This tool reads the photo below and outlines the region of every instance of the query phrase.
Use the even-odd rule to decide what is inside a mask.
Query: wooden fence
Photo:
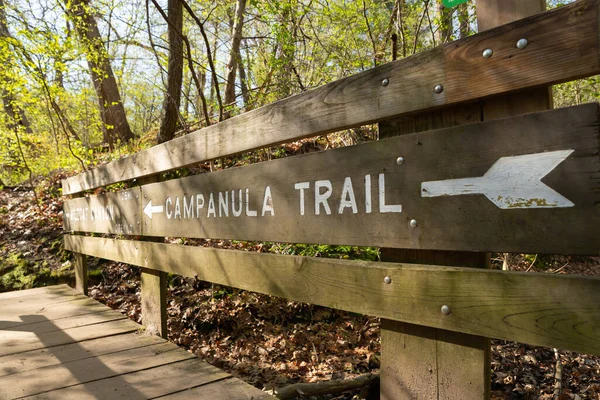
[[[600,1],[581,0],[567,6],[523,19],[332,83],[261,108],[63,181],[63,195],[72,195],[64,207],[65,246],[76,254],[77,287],[86,292],[86,255],[142,266],[142,296],[144,325],[166,336],[165,273],[172,273],[239,288],[382,318],[382,398],[489,398],[489,337],[600,355],[600,280],[595,278],[468,268],[487,265],[490,251],[600,255],[600,109],[594,104],[493,119],[501,113],[482,106],[502,96],[513,100],[556,83],[600,73]],[[381,141],[181,178],[161,181],[163,172],[282,143],[371,123],[380,123]],[[384,258],[393,262],[368,262],[253,253],[160,243],[165,236],[368,246],[381,246]],[[90,196],[89,190],[124,181],[130,189]],[[94,238],[85,232],[119,235]],[[485,49],[493,49],[493,57],[482,56]]]

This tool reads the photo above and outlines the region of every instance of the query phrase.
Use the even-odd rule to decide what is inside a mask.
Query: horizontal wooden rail
[[[313,136],[386,119],[408,113],[425,110],[536,86],[544,86],[600,73],[599,16],[599,0],[581,0],[572,4],[484,32],[399,61],[389,63],[381,66],[243,114],[231,119],[63,181],[63,195],[71,194],[118,182],[146,176],[201,162],[301,138]],[[526,38],[529,44],[521,50],[515,46],[520,38]],[[487,59],[482,56],[483,49],[493,49],[493,56]],[[442,91],[433,92],[436,85],[441,85]]]
[[[71,251],[207,281],[299,301],[426,326],[483,336],[517,341],[534,345],[547,346],[600,355],[600,279],[549,274],[508,272],[457,268],[341,260],[254,253],[158,243],[65,235],[65,248]],[[446,305],[449,311],[447,315],[440,310]]]
[[[588,104],[466,126],[397,137],[350,147],[288,158],[136,187],[125,191],[65,201],[65,230],[120,234],[332,244],[451,250],[581,254],[597,255],[600,250],[600,200],[599,109],[597,104]]]

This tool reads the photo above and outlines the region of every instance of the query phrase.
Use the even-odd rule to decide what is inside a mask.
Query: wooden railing
[[[63,195],[75,195],[64,206],[65,246],[77,254],[78,288],[86,290],[85,255],[142,266],[144,324],[166,335],[165,273],[172,273],[235,287],[420,326],[440,329],[437,340],[445,343],[445,362],[468,363],[461,348],[485,338],[498,338],[600,355],[600,280],[595,278],[465,268],[464,255],[490,251],[598,255],[600,248],[600,112],[596,103],[399,136],[375,142],[165,181],[157,179],[162,172],[289,141],[453,105],[473,104],[490,96],[543,86],[600,73],[600,8],[598,0],[582,0],[556,10],[546,12],[373,69],[244,114],[63,181]],[[254,253],[160,243],[165,236],[372,246],[429,251],[431,261],[444,250],[446,266],[327,259]],[[459,386],[480,380],[479,397],[489,396],[489,383],[458,367],[444,378]],[[399,388],[412,372],[391,370],[382,375],[382,397],[398,398],[396,389],[384,390],[386,378]],[[126,181],[130,189],[99,195],[84,195],[87,190]],[[387,133],[406,133],[393,123],[384,122]],[[86,236],[85,231],[121,236],[105,238]],[[450,252],[462,251],[454,263],[447,257]],[[465,387],[461,398],[471,398],[474,392]],[[494,49],[491,59],[481,56],[486,48]],[[525,38],[528,45],[516,47],[517,40]],[[382,346],[390,338],[382,334]]]

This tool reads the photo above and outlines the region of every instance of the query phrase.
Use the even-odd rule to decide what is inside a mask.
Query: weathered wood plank
[[[581,0],[572,4],[475,35],[402,60],[396,61],[252,111],[158,146],[63,181],[63,194],[71,194],[113,183],[142,177],[200,162],[297,139],[330,132],[394,117],[404,114],[472,100],[505,92],[566,81],[600,73],[600,56],[598,26],[598,0]],[[516,49],[515,42],[525,36],[530,44],[524,49]],[[494,56],[486,60],[480,55],[485,48],[493,48]],[[432,89],[437,83],[444,86],[442,94],[434,94]],[[380,84],[385,77],[390,81],[386,87]]]
[[[106,310],[105,306],[91,299],[81,296],[81,298],[77,298],[65,301],[55,301],[41,304],[40,299],[36,300],[34,298],[27,302],[16,303],[0,302],[0,329],[5,329],[14,326],[46,320],[53,320],[70,316],[77,315]],[[26,322],[21,318],[27,316]]]
[[[1,301],[2,308],[0,315],[14,318],[23,315],[33,315],[49,319],[61,318],[63,316],[67,316],[75,314],[82,314],[90,312],[93,309],[101,310],[101,304],[96,301],[82,295],[75,297],[65,297],[62,302],[58,299],[50,300],[46,303],[41,302],[33,296],[26,301]],[[10,325],[14,322],[20,322],[22,321],[8,319],[0,323],[0,327],[6,327]]]
[[[231,377],[231,375],[212,366],[204,361],[195,358],[187,360],[126,374],[73,386],[34,396],[30,399],[66,399],[83,400],[108,399],[121,398],[131,400],[142,400],[159,397],[186,390]]]
[[[0,398],[13,398],[29,396],[62,388],[69,386],[128,373],[193,358],[192,354],[181,349],[171,343],[166,342],[159,344],[141,347],[103,355],[91,358],[68,362],[41,369],[32,370],[0,377]]]
[[[396,247],[419,249],[585,254],[597,254],[600,248],[600,196],[599,113],[597,104],[581,106],[402,136],[356,146],[299,156],[142,186],[144,199],[143,234],[151,236],[170,236]],[[104,232],[101,227],[89,222],[82,230]],[[397,157],[403,157],[403,163],[398,166]]]
[[[140,329],[140,325],[128,319],[120,319],[114,321],[104,322],[97,324],[80,326],[63,330],[55,330],[44,333],[38,335],[32,332],[14,331],[4,331],[0,332],[0,356],[15,354],[33,350],[57,346],[80,341],[109,336],[125,333],[134,332]],[[27,321],[27,316],[23,316],[23,320]]]
[[[87,262],[87,258],[83,254],[74,254],[75,262],[74,268],[75,270],[76,286],[75,290],[86,296],[88,295],[88,279]]]
[[[43,321],[57,321],[62,319],[106,311],[106,306],[99,304],[95,304],[87,302],[82,309],[79,304],[77,307],[64,305],[66,303],[58,303],[56,306],[37,314],[25,312],[17,312],[19,313],[9,312],[13,315],[8,315],[9,310],[4,310],[0,315],[2,319],[0,322],[0,329],[11,329],[15,327],[24,326]],[[24,315],[29,315],[26,323],[21,318]]]
[[[35,322],[28,322],[7,328],[3,328],[2,333],[0,333],[0,341],[4,332],[24,332],[36,334],[43,334],[59,330],[70,329],[72,328],[119,320],[128,318],[124,315],[109,309],[99,312],[91,312],[84,314],[74,315],[67,318],[48,320],[44,317],[34,318],[36,316],[27,316],[26,321],[30,320]]]
[[[141,230],[140,226],[141,220],[141,192],[139,186],[135,188],[108,193],[99,196],[79,197],[70,200],[64,203],[63,225],[65,231],[85,231],[87,226],[91,224],[97,227],[102,232],[114,234],[124,234],[137,235],[141,234]]]
[[[89,358],[140,347],[163,343],[158,337],[136,333],[126,333],[128,334],[116,335],[53,347],[51,350],[46,348],[0,357],[0,376],[23,372]]]
[[[191,399],[189,400],[204,399],[245,399],[252,400],[275,399],[276,398],[238,379],[232,378],[212,383],[176,393],[163,397],[163,399],[178,400]]]
[[[534,345],[548,346],[600,355],[600,280],[595,278],[495,271],[464,268],[438,267],[325,259],[252,253],[168,244],[97,238],[66,235],[65,246],[69,250],[189,277],[290,299],[390,319],[476,335],[517,341]],[[452,312],[446,316],[440,311],[442,305],[448,305]],[[384,284],[384,276],[391,276],[392,284]]]
[[[75,295],[78,294],[72,290],[69,286],[65,284],[49,286],[23,290],[19,290],[8,292],[0,293],[0,301],[21,297],[35,296],[51,294],[52,295],[62,296],[64,294],[71,294]]]
[[[168,334],[167,325],[166,285],[166,274],[160,271],[143,269],[141,273],[140,283],[141,289],[142,317],[142,322],[146,330],[150,334],[157,335],[166,339]]]
[[[11,307],[21,307],[22,310],[33,310],[35,311],[48,309],[49,307],[60,303],[64,303],[85,301],[87,297],[81,294],[75,292],[70,288],[60,292],[46,293],[42,293],[29,296],[8,297],[0,299],[2,306],[7,309]],[[40,299],[44,299],[44,303],[40,303]]]

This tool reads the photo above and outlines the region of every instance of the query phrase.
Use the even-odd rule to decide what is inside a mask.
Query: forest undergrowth
[[[316,382],[334,379],[348,379],[368,372],[377,373],[380,366],[380,321],[375,318],[292,301],[176,276],[169,276],[168,299],[169,339],[212,364],[264,390],[269,390],[297,382]],[[66,282],[73,284],[72,256],[63,249],[60,181],[66,175],[54,172],[50,177],[36,181],[38,204],[31,192],[20,187],[0,189],[0,291],[17,290]],[[600,399],[600,358],[592,356],[498,340],[492,340],[492,399]],[[139,269],[127,265],[90,258],[90,296],[125,314],[137,322],[141,321]],[[600,276],[600,257],[592,258],[519,254],[494,254],[493,259],[494,268],[500,268],[506,260],[510,270]],[[301,246],[209,240],[171,239],[182,244],[236,249],[249,251],[301,253],[308,255],[348,258],[376,258],[376,249],[320,246]],[[371,394],[367,390],[324,398],[343,399],[377,398],[378,389],[371,386]],[[562,380],[556,380],[557,368],[562,371]]]

